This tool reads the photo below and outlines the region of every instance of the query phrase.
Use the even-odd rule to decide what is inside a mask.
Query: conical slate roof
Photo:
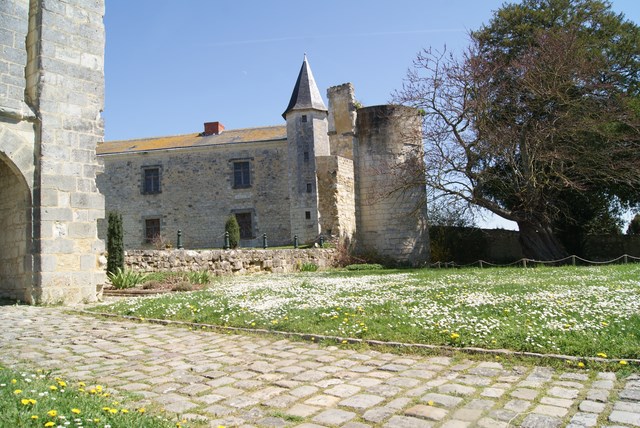
[[[284,119],[291,110],[312,109],[327,111],[327,109],[320,94],[306,57],[305,55],[302,66],[295,85],[289,104],[283,115]]]

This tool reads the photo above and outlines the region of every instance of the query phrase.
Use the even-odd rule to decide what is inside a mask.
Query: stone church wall
[[[181,229],[183,246],[190,249],[207,248],[221,248],[224,243],[224,223],[233,212],[250,212],[253,220],[253,239],[241,240],[241,246],[256,247],[262,245],[262,234],[266,233],[270,246],[291,244],[293,238],[289,224],[289,205],[286,140],[233,144],[224,144],[199,148],[150,151],[145,153],[114,155],[103,155],[105,170],[98,178],[98,186],[105,195],[108,210],[120,212],[123,216],[124,242],[126,249],[150,247],[145,241],[145,219],[160,218],[161,237],[176,246],[177,231]],[[233,160],[250,160],[251,176],[251,188],[233,189]],[[160,194],[142,194],[143,171],[144,167],[160,167]],[[106,239],[106,221],[100,221],[100,236]]]
[[[338,156],[324,156],[316,158],[318,181],[318,193],[321,230],[325,234],[352,239],[356,231],[354,189],[354,173],[353,160]]]

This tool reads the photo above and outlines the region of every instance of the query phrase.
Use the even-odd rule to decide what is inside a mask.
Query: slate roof
[[[102,155],[170,149],[183,148],[188,148],[239,143],[244,143],[279,140],[286,140],[287,134],[285,125],[276,126],[225,130],[221,133],[216,135],[203,135],[198,133],[182,135],[118,141],[114,141],[99,143],[96,150],[97,155]]]
[[[286,115],[292,110],[309,109],[328,111],[321,96],[305,54],[302,66],[297,79],[289,104],[282,116],[286,119]]]

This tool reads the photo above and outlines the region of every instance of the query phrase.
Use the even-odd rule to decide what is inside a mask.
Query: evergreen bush
[[[228,219],[225,225],[225,231],[229,233],[229,242],[231,248],[237,248],[239,244],[240,240],[240,228],[235,215],[231,215]]]
[[[119,270],[124,272],[124,250],[123,239],[122,216],[120,213],[114,212],[110,212],[108,216],[107,247],[108,256],[107,259],[107,274],[116,274]]]

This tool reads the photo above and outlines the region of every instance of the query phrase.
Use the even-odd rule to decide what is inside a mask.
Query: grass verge
[[[623,365],[627,359],[640,359],[640,264],[590,267],[559,267],[389,271],[342,271],[227,278],[214,281],[209,289],[198,292],[131,299],[96,308],[100,311],[146,318],[158,318],[227,326],[255,328],[386,341],[494,349],[620,359]]]

